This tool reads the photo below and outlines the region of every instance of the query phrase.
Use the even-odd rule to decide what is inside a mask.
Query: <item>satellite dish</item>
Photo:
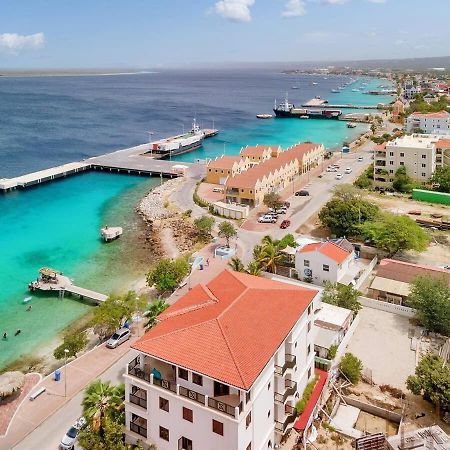
[[[312,270],[308,268],[305,268],[304,271],[305,276],[310,277],[312,276]]]

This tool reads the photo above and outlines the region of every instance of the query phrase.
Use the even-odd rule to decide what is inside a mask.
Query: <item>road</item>
[[[28,450],[32,449],[47,450],[53,450],[57,449],[61,439],[65,433],[75,422],[82,414],[81,402],[83,395],[83,390],[67,403],[39,426],[23,440],[12,449],[17,450]],[[102,374],[101,379],[110,381],[115,384],[123,382],[123,376],[127,363],[131,361],[138,352],[130,350],[120,359]],[[75,445],[75,450],[80,448]]]

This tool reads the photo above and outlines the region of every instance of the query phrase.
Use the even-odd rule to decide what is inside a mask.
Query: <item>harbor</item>
[[[349,109],[388,109],[390,105],[387,105],[380,103],[376,105],[368,105],[346,104],[330,104],[327,100],[316,97],[312,99],[301,105],[304,108],[326,108]]]

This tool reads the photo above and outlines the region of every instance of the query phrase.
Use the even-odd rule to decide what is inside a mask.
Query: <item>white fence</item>
[[[364,271],[356,282],[354,287],[357,289],[365,282],[367,278],[370,274],[375,266],[377,264],[378,260],[377,256],[375,256],[364,270]]]
[[[415,309],[404,306],[390,303],[365,297],[359,297],[359,301],[363,306],[384,311],[404,316],[410,318],[414,317],[415,313]]]

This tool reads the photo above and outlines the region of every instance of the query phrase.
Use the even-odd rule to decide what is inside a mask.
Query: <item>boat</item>
[[[317,85],[319,83],[315,82],[310,83],[313,85]]]
[[[342,115],[342,111],[338,109],[329,109],[307,108],[296,108],[294,104],[289,103],[287,95],[284,101],[277,105],[277,104],[275,99],[274,109],[273,110],[277,118],[305,118],[328,119],[337,119]]]
[[[359,92],[359,89],[357,88],[353,88],[352,91],[355,92]]]
[[[187,133],[175,136],[152,143],[152,152],[158,154],[165,156],[173,156],[192,151],[202,146],[205,135],[196,122],[196,118],[193,121],[191,130]]]
[[[334,93],[338,93],[341,92],[337,89],[331,89],[331,92]]]
[[[255,116],[259,119],[270,119],[274,116],[271,114],[258,114]]]
[[[27,297],[23,299],[23,303],[27,303],[31,301],[32,299],[32,297],[30,296],[28,297]]]
[[[356,124],[352,122],[348,122],[350,123],[347,123],[347,128],[355,128],[356,126]]]
[[[293,86],[290,88],[296,90],[299,89],[299,86],[294,85],[295,86]]]
[[[120,237],[123,233],[123,228],[121,227],[110,227],[106,224],[105,226],[101,228],[101,236],[104,241],[107,242],[114,240]]]

